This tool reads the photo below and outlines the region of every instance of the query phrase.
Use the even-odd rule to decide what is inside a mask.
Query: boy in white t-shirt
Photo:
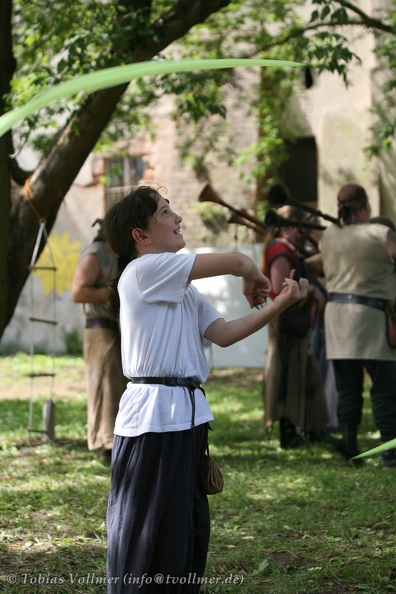
[[[109,593],[194,593],[199,591],[206,564],[210,527],[208,502],[204,482],[205,457],[208,435],[208,422],[214,418],[201,386],[210,372],[203,350],[211,343],[226,347],[256,332],[288,307],[307,296],[308,280],[285,279],[283,292],[266,308],[227,323],[190,282],[196,279],[229,274],[243,278],[243,293],[251,307],[263,305],[270,290],[270,283],[250,258],[237,252],[195,255],[176,254],[186,245],[180,227],[182,219],[170,209],[169,202],[151,187],[141,186],[131,192],[107,212],[104,223],[107,240],[118,258],[117,273],[110,286],[109,302],[112,315],[120,318],[123,372],[130,379],[121,401],[115,427],[112,462],[112,481],[107,514],[108,544],[107,576]]]

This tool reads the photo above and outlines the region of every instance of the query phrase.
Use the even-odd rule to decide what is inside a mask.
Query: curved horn
[[[199,202],[203,202],[207,201],[212,202],[218,204],[227,208],[233,212],[240,217],[245,218],[256,226],[261,228],[263,232],[266,232],[266,228],[260,219],[251,215],[244,209],[238,209],[225,202],[215,191],[208,182],[203,188],[200,193],[198,199]]]
[[[265,216],[264,223],[265,227],[269,230],[278,227],[282,227],[289,226],[310,229],[324,230],[326,228],[323,226],[318,224],[301,221],[294,220],[283,217],[277,214],[276,210],[268,210]]]
[[[247,221],[244,214],[242,216],[234,212],[233,211],[227,223],[234,224],[239,224],[244,226],[255,231],[256,233],[266,235],[267,232],[263,224],[259,226]],[[246,213],[245,212],[245,209],[241,209],[241,213]]]
[[[329,221],[335,224],[339,224],[339,220],[327,214],[323,213],[319,210],[309,206],[302,202],[298,201],[292,197],[288,188],[285,184],[276,184],[270,188],[267,198],[269,205],[274,208],[279,208],[284,205],[288,204],[289,205],[295,206],[305,211]]]
[[[270,206],[274,208],[279,208],[286,204],[290,204],[289,200],[291,199],[290,193],[286,185],[282,184],[276,184],[269,189],[267,198]]]

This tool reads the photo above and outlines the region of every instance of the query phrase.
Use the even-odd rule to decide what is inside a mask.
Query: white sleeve
[[[161,254],[150,254],[139,258],[136,263],[136,277],[139,289],[143,299],[148,303],[163,302],[178,303],[182,301],[186,290],[189,284],[188,279],[195,260],[195,254],[183,254],[163,253]]]

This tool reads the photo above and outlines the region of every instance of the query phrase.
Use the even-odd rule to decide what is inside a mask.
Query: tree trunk
[[[8,305],[9,287],[12,280],[9,274],[11,267],[9,263],[11,259],[10,228],[11,193],[11,170],[8,155],[12,152],[11,141],[11,133],[0,137],[0,205],[1,209],[0,218],[0,338],[4,329],[10,318],[8,314]],[[10,92],[10,85],[15,69],[15,61],[12,49],[11,15],[12,9],[12,0],[3,0],[0,4],[0,100],[0,113],[4,113],[6,106],[4,97]]]
[[[0,138],[0,204],[2,211],[0,218],[0,339],[11,318],[29,273],[28,269],[37,237],[40,217],[46,219],[48,234],[56,219],[58,211],[64,197],[112,116],[117,105],[128,85],[122,85],[94,93],[88,97],[84,105],[77,110],[56,140],[51,149],[23,186],[22,183],[28,174],[19,170],[16,162],[8,157],[12,152],[11,133]],[[209,15],[228,5],[231,0],[179,0],[173,8],[151,25],[156,34],[131,43],[134,62],[149,60],[173,42],[183,37],[194,25],[204,22]],[[0,7],[0,97],[9,92],[14,66],[11,42],[11,14],[12,0],[1,0]],[[11,178],[19,182],[11,197]],[[4,113],[4,104],[0,103],[1,113]],[[44,240],[40,247],[39,254],[45,246]]]

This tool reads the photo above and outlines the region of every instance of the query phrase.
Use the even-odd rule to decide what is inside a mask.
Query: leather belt
[[[117,322],[108,318],[102,317],[94,317],[86,319],[85,328],[88,329],[110,329],[114,330],[119,331],[119,326]]]
[[[191,378],[165,377],[133,377],[128,379],[135,384],[156,384],[168,386],[180,386],[189,388],[189,393],[192,409],[192,428],[195,424],[195,389],[200,389],[205,394],[204,390],[200,384],[195,380]]]
[[[384,299],[368,297],[361,296],[348,293],[328,293],[328,302],[361,304],[378,309],[382,311],[386,311],[388,307],[388,301]]]

